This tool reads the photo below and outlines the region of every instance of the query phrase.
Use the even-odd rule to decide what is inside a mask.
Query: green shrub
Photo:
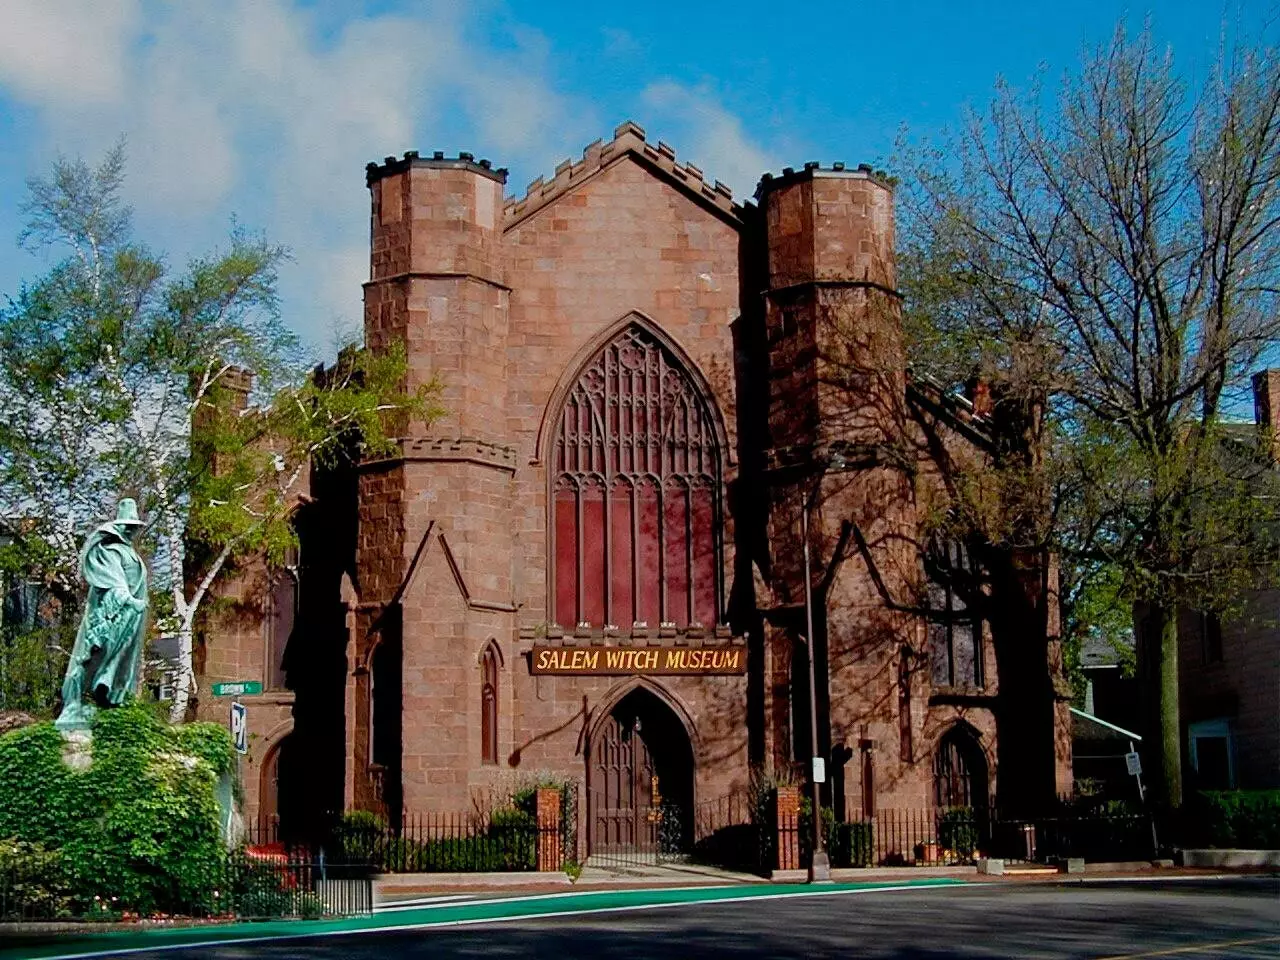
[[[871,822],[858,822],[836,823],[832,817],[827,826],[826,841],[830,863],[832,867],[866,867],[872,865],[873,855],[873,828]]]
[[[210,908],[210,896],[225,876],[226,856],[215,793],[218,775],[234,770],[235,756],[229,733],[217,724],[198,724],[170,727],[138,703],[99,712],[93,721],[92,762],[88,769],[75,770],[62,761],[63,736],[48,722],[0,736],[0,834],[58,853],[68,899],[74,911],[87,912],[109,902],[114,910],[143,913],[203,911]]]
[[[303,893],[298,896],[295,906],[296,914],[304,920],[312,920],[321,919],[325,913],[325,909],[322,899],[314,893]]]
[[[47,850],[38,844],[15,840],[0,840],[0,919],[52,919],[69,915],[70,895],[61,856],[57,850]]]
[[[369,811],[352,811],[343,814],[333,832],[334,849],[330,852],[335,863],[353,863],[384,864],[388,855],[388,827],[385,819]]]
[[[1280,790],[1258,790],[1254,791],[1204,791],[1197,794],[1188,806],[1188,819],[1186,830],[1188,845],[1205,845],[1210,847],[1256,849],[1280,849]]]
[[[979,832],[974,810],[969,807],[954,807],[943,812],[938,825],[938,840],[942,850],[953,853],[963,860],[973,860],[979,845]]]

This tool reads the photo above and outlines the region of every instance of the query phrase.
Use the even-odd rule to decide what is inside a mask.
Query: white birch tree
[[[355,349],[343,350],[335,367],[320,373],[304,363],[297,339],[278,319],[276,270],[287,255],[283,249],[235,227],[225,249],[193,261],[175,277],[163,259],[132,240],[130,212],[120,201],[125,152],[117,145],[95,171],[79,161],[58,159],[49,177],[31,180],[23,244],[63,254],[47,274],[24,286],[0,314],[0,402],[6,414],[0,430],[0,509],[46,546],[47,579],[74,590],[78,542],[93,523],[112,515],[118,496],[134,495],[143,511],[152,558],[152,587],[157,631],[178,638],[178,674],[170,719],[183,720],[195,690],[193,646],[198,616],[220,576],[238,559],[258,554],[278,561],[294,537],[288,518],[310,468],[348,456],[377,455],[394,447],[390,423],[435,415],[435,385],[405,394],[403,351],[374,355]],[[251,406],[245,410],[230,401],[242,384],[251,384]]]

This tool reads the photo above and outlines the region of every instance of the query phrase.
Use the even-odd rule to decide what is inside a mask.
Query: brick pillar
[[[798,817],[800,805],[800,791],[798,787],[778,787],[776,799],[776,818],[778,862],[776,867],[780,870],[794,870],[800,868],[799,836],[799,826]]]
[[[558,872],[562,866],[561,823],[561,792],[555,788],[538,788],[536,794],[537,852],[537,869],[542,872]]]

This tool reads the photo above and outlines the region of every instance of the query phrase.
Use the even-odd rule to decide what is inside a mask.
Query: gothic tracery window
[[[975,580],[973,564],[968,551],[962,543],[951,540],[935,542],[925,555],[926,597],[928,611],[928,643],[933,684],[937,687],[982,688],[985,683],[982,642],[982,622],[976,618],[965,599],[972,589]]]
[[[593,626],[673,623],[682,628],[694,622],[710,627],[720,621],[721,608],[721,453],[709,403],[678,359],[644,328],[634,323],[616,336],[588,364],[568,393],[552,450],[552,552],[554,621],[569,628],[584,622]]]

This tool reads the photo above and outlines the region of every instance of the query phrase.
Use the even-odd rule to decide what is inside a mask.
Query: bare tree
[[[917,155],[904,199],[904,262],[916,356],[928,356],[951,377],[980,375],[1013,401],[1012,450],[1027,472],[1030,506],[1013,535],[1035,534],[1077,560],[1121,570],[1126,596],[1148,608],[1151,629],[1139,647],[1140,670],[1150,683],[1152,732],[1158,734],[1162,797],[1176,808],[1182,792],[1177,649],[1177,608],[1224,609],[1272,570],[1274,551],[1260,513],[1273,502],[1255,496],[1271,476],[1270,462],[1233,444],[1223,418],[1245,394],[1248,374],[1263,361],[1280,331],[1280,61],[1270,49],[1225,50],[1208,80],[1194,87],[1180,79],[1169,53],[1157,50],[1149,30],[1132,39],[1119,29],[1110,43],[1087,53],[1080,71],[1065,78],[1053,103],[1036,86],[1021,94],[1001,83],[988,110],[974,116],[944,151]]]

